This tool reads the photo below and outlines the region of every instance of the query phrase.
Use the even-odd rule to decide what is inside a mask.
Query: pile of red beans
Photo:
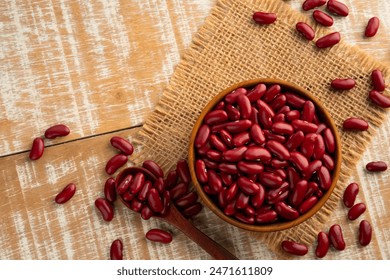
[[[251,88],[239,88],[226,95],[211,111],[206,114],[195,139],[196,156],[195,169],[197,178],[203,189],[225,214],[247,224],[266,224],[294,220],[311,209],[329,188],[332,184],[332,175],[335,165],[335,139],[332,132],[312,101],[277,84],[259,84]]]

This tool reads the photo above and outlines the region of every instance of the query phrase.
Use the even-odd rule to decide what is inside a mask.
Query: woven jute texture
[[[343,159],[340,178],[333,194],[323,208],[307,221],[291,229],[272,233],[241,233],[255,235],[259,242],[268,244],[269,248],[283,258],[288,258],[280,252],[280,241],[287,238],[307,244],[312,244],[317,234],[331,215],[340,198],[353,168],[365,149],[376,129],[384,120],[384,111],[368,102],[368,94],[372,87],[370,77],[371,70],[380,68],[388,79],[390,70],[355,47],[348,46],[344,41],[329,49],[316,49],[314,42],[305,41],[295,30],[295,24],[300,21],[310,22],[309,18],[297,11],[292,10],[289,5],[279,0],[221,0],[216,4],[204,25],[195,36],[193,42],[175,71],[155,110],[147,119],[135,142],[140,145],[141,151],[135,161],[139,163],[146,159],[153,158],[167,170],[173,169],[178,159],[187,157],[189,137],[195,122],[204,106],[220,91],[238,82],[258,78],[276,78],[286,80],[307,89],[322,102],[334,119],[341,135]],[[347,132],[342,130],[342,120],[353,116],[365,119],[370,123],[370,129],[365,132]],[[349,77],[355,79],[357,87],[347,92],[337,92],[330,89],[330,81],[337,77]],[[255,24],[252,20],[253,11],[271,11],[277,13],[278,19],[274,24],[263,26]],[[213,219],[213,225],[219,232],[226,232],[229,225],[217,220],[209,210],[205,209],[201,217],[209,220],[201,221],[201,227],[206,227]],[[328,29],[316,28],[316,39],[332,31]]]

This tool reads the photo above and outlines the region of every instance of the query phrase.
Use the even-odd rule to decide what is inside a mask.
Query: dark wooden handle
[[[238,258],[232,254],[227,250],[219,244],[202,232],[186,219],[177,209],[177,208],[171,205],[170,210],[167,215],[162,218],[180,230],[191,239],[196,243],[216,260],[237,260]]]

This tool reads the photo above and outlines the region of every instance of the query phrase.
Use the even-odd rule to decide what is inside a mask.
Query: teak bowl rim
[[[293,83],[278,79],[264,78],[259,78],[240,82],[225,89],[215,96],[203,109],[196,122],[191,133],[188,152],[188,163],[193,183],[201,199],[206,206],[219,217],[223,220],[237,227],[247,230],[261,232],[268,232],[284,230],[295,226],[307,220],[320,210],[332,194],[337,183],[340,173],[342,155],[341,146],[341,142],[337,128],[331,116],[318,99],[312,95],[309,91]],[[273,84],[280,84],[284,90],[292,91],[312,101],[316,105],[316,110],[320,112],[323,120],[333,132],[336,146],[335,151],[335,167],[332,176],[332,185],[328,190],[309,211],[295,219],[295,220],[262,225],[258,224],[252,225],[241,222],[231,217],[225,215],[221,210],[210,198],[203,190],[197,179],[195,172],[195,158],[194,141],[199,128],[201,125],[206,114],[220,101],[229,93],[236,89],[242,87],[247,88],[251,88],[260,83],[268,85]]]

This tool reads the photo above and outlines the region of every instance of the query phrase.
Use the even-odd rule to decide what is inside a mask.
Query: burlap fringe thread
[[[271,77],[285,79],[304,87],[312,92],[328,109],[339,128],[343,150],[343,161],[338,185],[329,200],[319,212],[307,221],[291,229],[273,233],[252,233],[260,240],[266,242],[272,251],[280,254],[280,242],[287,238],[307,244],[312,244],[317,234],[329,218],[338,203],[352,171],[379,125],[384,122],[384,110],[369,104],[366,98],[371,87],[369,73],[376,68],[381,69],[388,78],[390,70],[382,65],[356,47],[352,47],[342,42],[329,50],[317,50],[314,45],[303,40],[296,34],[294,27],[297,21],[310,21],[305,15],[291,9],[289,5],[279,0],[264,0],[260,1],[242,0],[219,0],[204,25],[194,37],[193,42],[175,71],[154,112],[149,116],[140,132],[133,141],[140,146],[141,151],[134,160],[137,165],[146,159],[152,158],[162,165],[165,171],[173,169],[177,160],[187,157],[188,142],[192,127],[202,109],[212,97],[223,89],[235,83],[245,80],[262,77]],[[342,120],[351,116],[362,117],[370,122],[371,127],[368,132],[358,133],[341,131]],[[336,77],[352,77],[357,81],[357,85],[350,93],[337,93],[329,89],[329,82]],[[252,23],[251,16],[257,10],[277,12],[278,21],[272,26],[261,27]],[[317,38],[330,30],[316,27]],[[284,253],[280,258],[289,258]]]

